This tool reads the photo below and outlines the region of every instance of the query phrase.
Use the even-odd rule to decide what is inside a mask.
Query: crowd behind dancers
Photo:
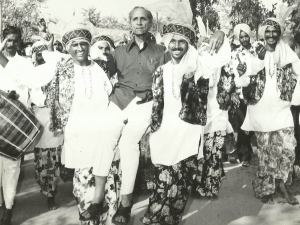
[[[299,124],[300,86],[298,78],[300,74],[300,34],[286,36],[284,22],[277,18],[269,18],[261,22],[258,31],[259,40],[255,41],[250,27],[246,24],[238,24],[233,28],[234,45],[222,30],[215,31],[209,38],[208,43],[202,43],[191,22],[193,18],[173,20],[164,25],[158,41],[150,31],[154,19],[150,11],[139,6],[132,9],[129,14],[130,32],[113,37],[106,33],[97,33],[91,23],[76,18],[53,29],[42,18],[39,23],[39,34],[32,36],[32,41],[23,43],[21,29],[10,25],[4,28],[0,48],[0,89],[17,99],[32,111],[44,127],[44,131],[34,151],[35,178],[47,200],[49,211],[59,208],[55,201],[61,165],[74,170],[73,193],[77,201],[80,223],[88,225],[110,224],[125,225],[129,223],[133,204],[133,194],[139,163],[140,151],[139,144],[145,134],[150,132],[148,144],[152,163],[152,187],[148,206],[141,222],[145,224],[175,225],[180,223],[191,191],[191,198],[208,197],[212,200],[217,200],[222,181],[225,174],[223,166],[226,154],[238,160],[245,168],[251,164],[253,136],[257,142],[258,169],[252,182],[255,194],[263,203],[274,204],[273,195],[279,191],[290,205],[300,204],[289,190],[291,184],[295,159],[299,156]],[[0,184],[3,194],[0,203],[6,206],[0,225],[11,225],[13,203],[20,171],[20,160],[13,161],[0,155]],[[234,142],[231,151],[225,151],[230,136]]]

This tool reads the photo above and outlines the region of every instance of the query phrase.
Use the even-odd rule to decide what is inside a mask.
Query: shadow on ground
[[[241,164],[231,164],[225,163],[226,179],[223,180],[219,195],[218,201],[211,201],[207,198],[195,199],[190,198],[187,204],[183,219],[182,225],[245,225],[290,225],[299,224],[300,220],[299,210],[299,206],[292,206],[282,202],[283,198],[277,197],[274,205],[263,205],[259,199],[255,198],[251,183],[253,179],[257,165],[257,157],[254,157],[249,168],[241,167]],[[15,225],[74,225],[79,224],[77,206],[72,193],[72,182],[64,183],[60,182],[56,201],[61,207],[54,211],[48,211],[45,197],[39,191],[39,187],[35,181],[32,159],[22,166],[16,199],[12,224]],[[129,225],[143,224],[139,221],[143,216],[148,203],[148,199],[149,193],[135,195],[134,200],[135,204],[132,210],[132,216]],[[297,197],[300,202],[300,169],[298,166],[296,172],[297,177],[291,190]],[[4,209],[0,209],[1,216]]]

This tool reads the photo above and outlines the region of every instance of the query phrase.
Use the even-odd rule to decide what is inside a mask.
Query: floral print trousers
[[[105,203],[108,207],[108,210],[101,215],[99,214],[95,220],[89,220],[85,221],[81,220],[81,225],[108,225],[113,224],[111,220],[117,209],[119,201],[121,184],[121,174],[120,161],[119,156],[115,157],[113,161],[108,175],[106,184],[105,189]],[[79,215],[85,212],[90,205],[93,199],[95,191],[95,177],[92,173],[93,169],[91,168],[77,168],[75,170],[73,182],[73,193],[75,197],[78,204]]]
[[[41,191],[46,197],[54,197],[57,191],[57,188],[59,180],[60,173],[61,159],[61,146],[60,146],[56,148],[35,148],[34,151],[35,176],[37,183],[40,185]]]
[[[149,199],[149,204],[147,209],[142,220],[143,224],[160,225],[172,225],[179,224],[182,218],[183,213],[188,199],[190,190],[196,175],[197,165],[197,156],[195,155],[183,160],[176,164],[171,166],[159,165],[154,165],[154,180],[153,189]]]
[[[226,131],[215,131],[217,132],[208,133],[204,135],[204,143],[203,152],[204,158],[198,160],[198,171],[196,179],[194,184],[196,191],[198,191],[201,196],[209,196],[218,195],[219,189],[221,186],[221,180],[222,176],[225,176],[223,167],[222,158],[222,152],[224,151],[224,147],[226,135]]]
[[[294,136],[294,127],[290,127],[279,130],[270,132],[254,132],[257,138],[258,148],[257,152],[259,164],[255,179],[252,183],[256,197],[260,198],[266,195],[275,194],[276,180],[282,179],[287,185],[291,184],[292,179],[291,175],[293,170],[293,166],[295,159],[295,152],[296,140]]]

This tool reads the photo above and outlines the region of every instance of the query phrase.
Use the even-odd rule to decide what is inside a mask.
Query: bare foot
[[[285,184],[283,180],[280,180],[279,185],[280,190],[281,190],[284,195],[284,197],[287,202],[288,203],[292,205],[295,205],[299,204],[298,200],[290,193]]]

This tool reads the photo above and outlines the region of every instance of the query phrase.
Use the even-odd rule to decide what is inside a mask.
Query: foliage
[[[232,9],[229,15],[231,19],[231,23],[233,27],[238,24],[241,23],[245,23],[249,25],[250,27],[256,31],[257,35],[258,31],[259,24],[267,18],[272,17],[274,17],[275,5],[273,5],[273,10],[269,11],[263,4],[261,0],[238,0],[232,7]]]
[[[117,18],[113,16],[109,16],[101,17],[101,12],[99,11],[94,7],[89,7],[91,8],[83,9],[82,13],[84,17],[85,17],[96,27],[103,28],[116,29],[129,30],[128,22],[127,24],[126,21],[120,22]]]
[[[291,20],[291,30],[293,34],[294,32],[294,34],[299,31],[300,27],[300,1],[294,0],[290,0],[289,2],[288,0],[288,5],[290,6],[294,4],[296,4],[297,5],[295,10],[292,12],[290,22]]]
[[[95,7],[90,7],[92,8],[83,9],[82,13],[84,17],[86,17],[95,27],[112,29],[129,30],[130,30],[129,22],[129,18],[125,17],[121,21],[116,18],[117,17],[111,16],[107,16],[101,17],[101,12],[96,9]],[[155,33],[163,27],[161,26],[167,22],[160,17],[158,18],[155,17],[153,21],[153,25],[150,31],[153,33]]]
[[[202,18],[202,19],[205,25],[208,20],[208,25],[210,30],[214,31],[218,29],[220,29],[220,19],[218,13],[210,6],[208,6],[204,15]]]
[[[3,28],[4,28],[8,25],[20,27],[22,31],[22,38],[25,42],[26,41],[30,40],[31,35],[38,32],[37,28],[36,27],[39,19],[40,19],[39,15],[40,11],[40,5],[43,0],[26,0],[22,1],[6,0],[2,2],[2,18]]]
[[[204,24],[208,21],[208,23],[210,30],[215,31],[216,29],[220,29],[220,20],[219,16],[217,12],[213,7],[214,4],[218,4],[219,2],[219,0],[189,0],[193,14],[193,25],[197,32],[198,29],[196,19],[197,16],[201,16]]]
[[[98,10],[94,7],[93,7],[86,9],[82,9],[82,12],[83,16],[87,18],[95,27],[99,27],[100,26],[102,21],[101,18],[101,13],[97,11]]]

